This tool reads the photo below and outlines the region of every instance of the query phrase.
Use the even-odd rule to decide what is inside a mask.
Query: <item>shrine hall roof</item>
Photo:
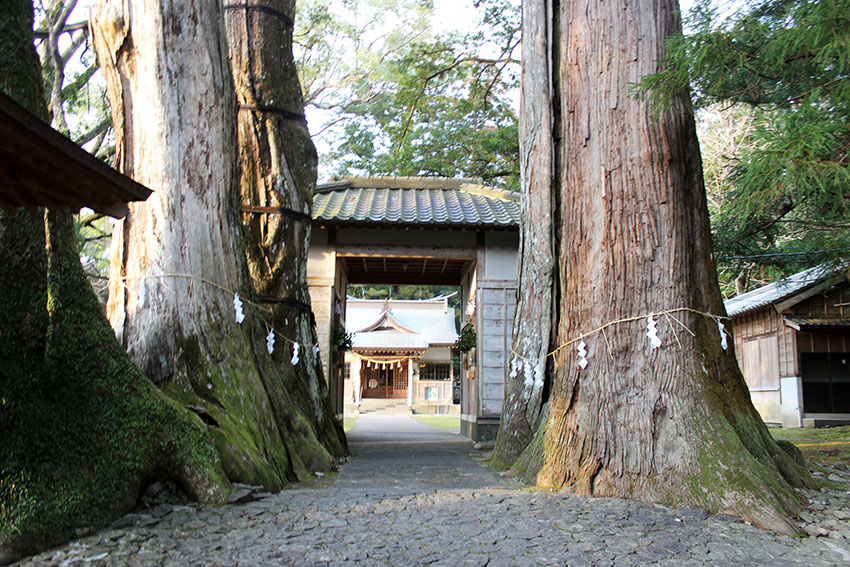
[[[425,349],[431,346],[443,346],[452,345],[458,338],[454,317],[454,308],[448,306],[445,296],[429,300],[368,300],[349,298],[346,303],[346,331],[354,333],[353,348],[359,350]]]
[[[520,214],[519,193],[484,186],[481,179],[456,179],[421,177],[347,177],[333,182],[319,185],[314,196],[313,211],[313,222],[353,226],[425,226],[429,227],[518,229]]]

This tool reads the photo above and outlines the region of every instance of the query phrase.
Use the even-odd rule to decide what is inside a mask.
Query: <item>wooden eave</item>
[[[83,207],[89,207],[97,212],[120,218],[128,214],[127,202],[147,200],[152,191],[100,161],[8,97],[0,91],[0,207],[12,215],[21,207],[33,212],[40,207],[66,206],[76,213]]]

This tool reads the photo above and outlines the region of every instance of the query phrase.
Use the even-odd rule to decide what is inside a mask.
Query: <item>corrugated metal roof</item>
[[[518,228],[520,216],[519,193],[485,187],[480,180],[394,177],[346,178],[347,179],[319,186],[314,196],[313,217],[315,221],[346,224],[384,225]]]
[[[738,315],[779,302],[823,280],[823,278],[831,274],[832,270],[827,265],[820,265],[798,273],[786,278],[732,298],[724,302],[729,317]]]

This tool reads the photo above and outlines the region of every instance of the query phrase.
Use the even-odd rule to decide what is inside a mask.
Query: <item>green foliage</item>
[[[519,42],[519,6],[507,0],[491,0],[481,3],[481,26],[472,33],[435,33],[430,24],[431,5],[393,0],[373,0],[365,8],[380,16],[377,21],[397,21],[391,32],[382,35],[372,19],[365,28],[343,18],[338,11],[349,6],[317,0],[299,5],[299,51],[297,55],[307,105],[325,110],[325,125],[317,134],[330,148],[323,159],[336,174],[385,174],[411,176],[481,177],[488,184],[517,190],[519,178],[517,120],[509,98],[518,85],[518,62],[513,53]]]
[[[335,322],[331,328],[331,344],[344,351],[350,350],[353,346],[353,342],[354,332],[347,332],[343,326]]]
[[[476,346],[477,340],[476,332],[472,323],[470,321],[464,325],[458,338],[455,345],[461,353],[466,353]]]
[[[112,221],[104,215],[93,212],[84,208],[79,214],[74,216],[74,226],[77,242],[77,251],[87,268],[91,273],[88,275],[103,278],[108,277],[109,265],[109,250],[111,239]],[[88,269],[89,264],[92,270]]]
[[[114,142],[104,80],[100,74],[94,52],[90,45],[88,25],[85,19],[89,12],[84,9],[77,9],[77,0],[45,0],[35,3],[36,27],[36,44],[39,54],[45,90],[47,94],[52,126],[98,157],[109,163],[114,159]]]
[[[845,254],[850,244],[850,173],[847,153],[850,148],[850,18],[850,0],[764,0],[749,3],[745,9],[721,21],[708,0],[696,4],[685,22],[692,33],[671,37],[664,71],[644,78],[637,89],[651,98],[660,112],[680,89],[692,86],[694,105],[699,110],[723,108],[745,117],[747,126],[738,133],[732,153],[721,153],[721,164],[706,165],[726,181],[711,218],[718,257],[749,257],[729,259],[736,272],[769,270],[781,276],[829,259],[830,255],[814,251],[830,250]]]

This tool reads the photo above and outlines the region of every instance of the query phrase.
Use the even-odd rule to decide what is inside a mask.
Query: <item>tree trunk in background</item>
[[[218,0],[161,2],[156,0],[132,2],[132,13],[122,0],[100,2],[92,20],[95,46],[106,79],[116,136],[116,163],[123,172],[156,191],[145,203],[131,204],[129,216],[114,230],[108,313],[114,329],[143,371],[169,394],[204,415],[231,480],[262,485],[273,491],[289,482],[332,467],[332,456],[318,441],[309,421],[293,410],[289,416],[279,416],[281,392],[267,387],[272,366],[267,354],[253,344],[266,335],[269,311],[248,301],[251,291],[239,221],[238,171],[236,165],[236,108],[224,37],[223,18]],[[245,322],[235,323],[234,292],[244,298]]]
[[[344,435],[334,413],[320,363],[316,365],[310,346],[318,343],[310,306],[306,270],[311,224],[310,210],[316,181],[317,155],[306,124],[302,94],[292,52],[293,19],[295,15],[295,0],[265,0],[260,8],[225,0],[224,6],[230,58],[238,105],[238,136],[241,200],[248,267],[255,296],[265,297],[271,310],[270,319],[277,334],[273,358],[276,370],[263,374],[271,377],[266,383],[276,415],[288,423],[301,417],[291,414],[294,409],[307,419],[325,446],[338,455],[345,453]],[[289,364],[293,342],[303,349],[298,365]],[[255,337],[255,344],[265,351],[263,337]],[[265,212],[250,209],[264,207]]]
[[[557,225],[557,212],[553,208],[554,201],[552,177],[555,170],[551,73],[552,62],[549,47],[551,19],[542,2],[523,2],[523,32],[522,61],[534,61],[535,65],[523,65],[521,81],[521,114],[526,118],[519,123],[521,192],[520,269],[517,285],[518,294],[511,349],[510,373],[507,378],[501,423],[491,462],[498,468],[508,468],[530,443],[542,416],[542,405],[549,386],[546,381],[550,336],[553,325],[552,290],[557,270],[553,271],[553,225]]]
[[[12,216],[0,210],[0,361],[0,538],[0,565],[73,536],[77,528],[103,526],[132,509],[144,484],[172,478],[193,498],[208,503],[222,502],[229,486],[207,432],[196,416],[168,401],[133,364],[115,337],[81,266],[70,212],[65,208],[30,214],[22,211]],[[48,118],[32,37],[32,4],[27,0],[0,2],[0,89],[41,118]]]
[[[654,119],[646,102],[629,97],[629,84],[658,69],[666,37],[680,28],[676,0],[618,3],[572,0],[559,3],[535,2],[525,12],[527,49],[524,66],[550,70],[551,100],[525,99],[522,112],[524,150],[529,201],[547,206],[551,194],[556,217],[554,254],[557,259],[554,344],[528,347],[522,326],[513,340],[523,354],[540,352],[585,337],[588,367],[578,367],[575,341],[554,356],[549,416],[538,438],[543,444],[530,443],[523,471],[542,487],[570,487],[579,493],[700,506],[713,512],[730,512],[767,528],[789,533],[796,531],[787,514],[799,510],[799,500],[791,486],[806,483],[809,477],[778,448],[751,403],[747,389],[731,349],[723,351],[716,319],[687,310],[657,317],[662,346],[653,350],[647,335],[647,314],[686,308],[701,313],[724,315],[713,259],[698,144],[687,94],[682,92],[671,109]],[[534,153],[534,140],[527,132],[552,128],[555,160],[551,170]],[[530,345],[549,338],[534,328],[528,335]],[[541,104],[553,108],[552,122],[539,114]],[[638,319],[595,330],[613,321],[633,316]],[[537,261],[524,250],[523,264]],[[539,21],[547,13],[547,32]]]

